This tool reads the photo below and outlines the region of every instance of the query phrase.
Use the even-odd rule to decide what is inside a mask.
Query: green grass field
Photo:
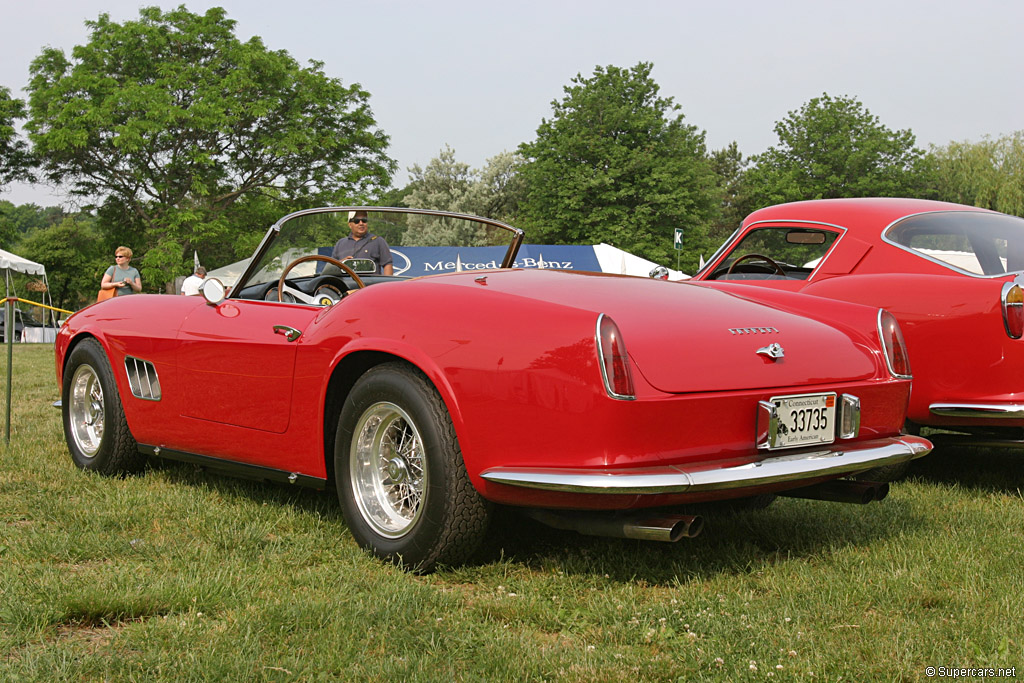
[[[1024,455],[971,450],[939,452],[918,463],[909,480],[895,484],[887,501],[866,507],[782,498],[764,512],[709,517],[702,537],[670,545],[585,537],[502,516],[486,554],[474,565],[415,577],[360,552],[346,529],[335,495],[235,480],[180,464],[156,462],[143,476],[109,480],[74,469],[62,437],[51,345],[28,345],[15,348],[12,439],[0,454],[0,681],[451,681],[930,680],[925,667],[1014,667],[1024,677]]]

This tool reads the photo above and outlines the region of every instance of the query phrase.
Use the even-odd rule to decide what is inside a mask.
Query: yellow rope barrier
[[[1,303],[6,303],[7,301],[16,302],[20,302],[36,306],[63,313],[70,314],[75,312],[50,306],[17,297],[8,297],[0,302]]]

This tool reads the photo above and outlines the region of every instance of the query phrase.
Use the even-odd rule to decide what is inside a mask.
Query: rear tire
[[[402,363],[388,363],[371,369],[357,381],[341,409],[335,445],[335,470],[338,494],[349,529],[360,546],[389,561],[420,572],[429,572],[439,565],[463,564],[475,551],[486,533],[492,507],[472,487],[447,408],[437,391],[420,372]]]
[[[86,339],[77,345],[70,354],[63,375],[62,398],[62,414],[65,437],[74,463],[79,468],[110,476],[124,475],[140,471],[145,467],[146,456],[140,453],[128,427],[110,363],[101,345],[95,339]]]

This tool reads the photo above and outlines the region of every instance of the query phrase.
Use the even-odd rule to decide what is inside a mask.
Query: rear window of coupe
[[[927,258],[970,274],[982,276],[995,276],[1024,271],[1024,219],[1004,214],[954,211],[919,214],[900,220],[887,229],[883,235],[886,240]]]

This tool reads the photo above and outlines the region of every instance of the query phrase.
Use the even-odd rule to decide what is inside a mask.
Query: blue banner
[[[507,247],[391,247],[395,275],[410,277],[452,272],[493,269],[499,267],[502,259],[507,251]],[[523,244],[512,267],[519,268],[544,268],[601,272],[601,267],[592,246],[570,245],[535,245]],[[330,254],[330,248],[320,248],[321,253]]]

